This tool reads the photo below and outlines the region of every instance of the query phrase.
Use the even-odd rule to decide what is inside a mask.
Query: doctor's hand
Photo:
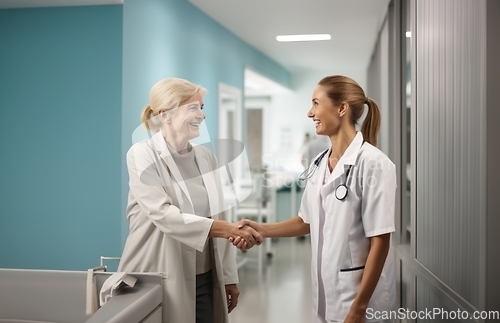
[[[250,227],[240,228],[238,223],[229,223],[225,221],[218,220],[214,220],[210,229],[209,233],[209,237],[220,237],[228,239],[232,242],[237,238],[243,239],[242,248],[246,250],[252,247],[257,244],[261,244],[263,240],[262,236],[256,231]]]
[[[352,308],[351,308],[346,317],[344,321],[344,323],[365,323],[365,319],[366,311],[362,310],[356,310]]]
[[[249,226],[242,226],[238,223],[234,223],[230,225],[232,225],[234,229],[231,233],[230,237],[228,238],[231,243],[232,241],[234,245],[243,250],[247,250],[251,248],[256,245],[260,245],[262,243],[263,239],[262,235],[256,231],[256,230]],[[234,244],[234,240],[238,240],[238,244]]]
[[[263,238],[265,238],[263,231],[263,227],[259,224],[256,222],[246,219],[242,220],[238,223],[238,228],[242,229],[243,230],[250,230],[250,229],[256,232]],[[233,245],[241,249],[245,249],[245,242],[243,238],[241,237],[237,237],[234,239],[230,238],[229,240],[233,243]]]

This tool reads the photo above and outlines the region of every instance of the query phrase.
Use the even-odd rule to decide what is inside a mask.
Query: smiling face
[[[200,125],[205,118],[203,111],[204,104],[201,94],[197,92],[189,99],[183,102],[181,102],[179,106],[170,110],[162,111],[159,114],[162,124],[162,131],[164,139],[178,152],[183,152],[188,146],[189,140],[200,136]]]
[[[181,138],[186,141],[197,137],[200,135],[199,127],[205,118],[203,111],[204,104],[203,99],[200,93],[196,93],[191,99],[186,102],[182,102],[180,106],[169,112],[169,125],[179,138]]]
[[[327,95],[326,87],[319,85],[314,91],[312,97],[312,106],[308,113],[308,117],[312,119],[315,123],[316,127],[316,134],[321,135],[331,136],[338,133],[341,123],[341,119],[339,115],[339,107],[335,106]]]

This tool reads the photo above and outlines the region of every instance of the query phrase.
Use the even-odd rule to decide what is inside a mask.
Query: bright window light
[[[406,38],[411,38],[411,31],[406,31]]]
[[[329,40],[331,39],[331,35],[327,34],[311,34],[307,35],[281,35],[276,37],[276,40],[280,42],[284,42],[303,41],[316,41]]]

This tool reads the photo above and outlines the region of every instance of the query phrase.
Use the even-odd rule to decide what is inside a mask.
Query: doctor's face
[[[312,106],[307,115],[315,123],[316,129],[316,134],[330,136],[337,133],[340,127],[340,119],[339,115],[338,110],[333,104],[330,99],[327,95],[327,91],[324,86],[318,85],[314,91],[312,97]]]
[[[178,107],[170,111],[170,126],[177,135],[184,137],[185,140],[189,140],[198,137],[200,134],[199,127],[205,118],[203,111],[204,105],[202,97],[198,92],[188,102],[184,102]]]

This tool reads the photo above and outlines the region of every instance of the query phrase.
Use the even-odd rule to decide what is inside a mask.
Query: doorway
[[[245,97],[245,104],[246,119],[245,124],[245,145],[247,150],[250,163],[250,173],[261,173],[263,170],[263,156],[266,143],[264,139],[269,137],[266,127],[266,112],[267,114],[270,98],[268,97]]]
[[[242,153],[239,146],[242,146],[242,129],[241,125],[242,107],[242,97],[241,90],[235,87],[223,83],[219,83],[218,103],[219,107],[218,125],[218,136],[217,155],[220,165],[218,166],[226,166],[230,176],[223,181],[222,185],[229,186],[239,183],[242,177],[242,158],[238,158]],[[234,186],[238,188],[239,184]]]

